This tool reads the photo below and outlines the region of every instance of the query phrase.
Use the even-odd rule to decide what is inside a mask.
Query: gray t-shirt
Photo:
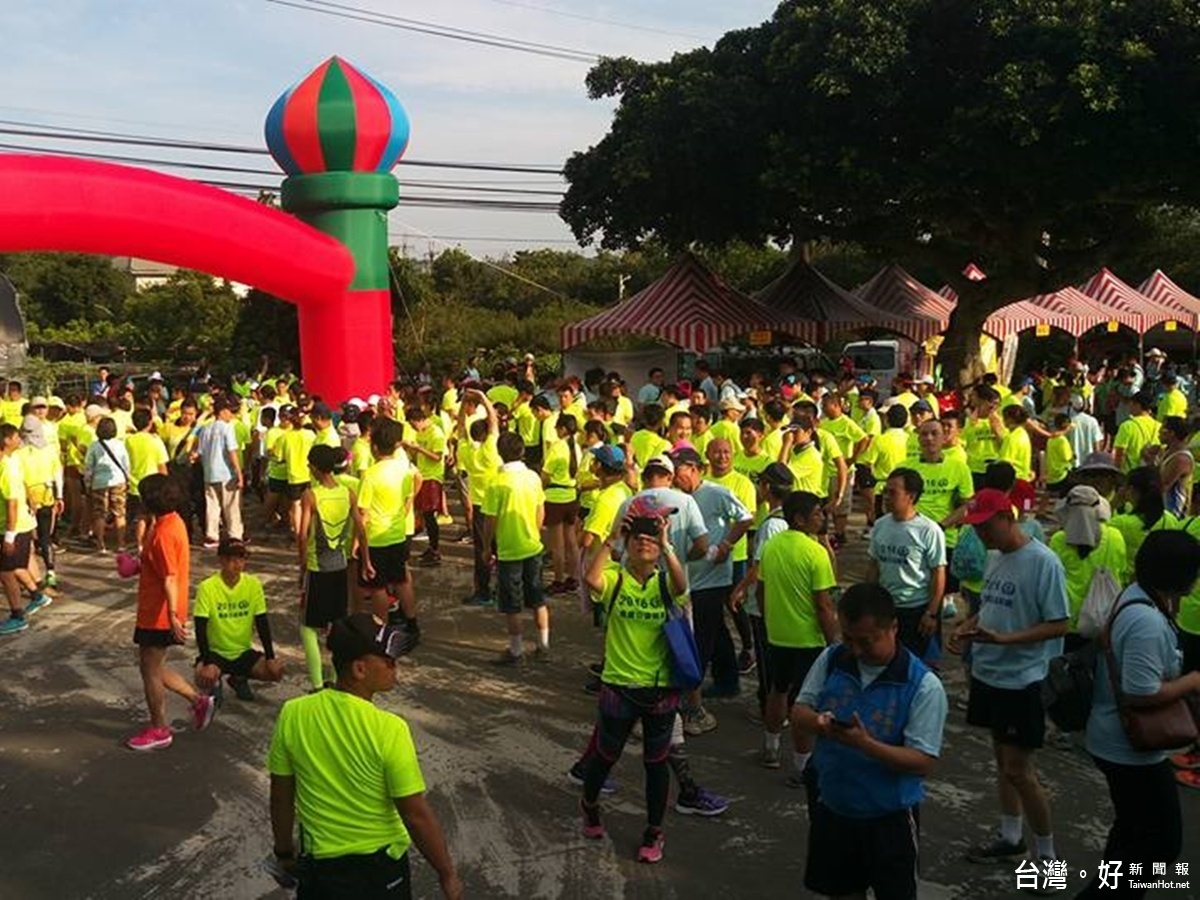
[[[1121,691],[1128,695],[1153,695],[1161,689],[1163,682],[1177,678],[1181,671],[1181,661],[1175,633],[1169,621],[1155,606],[1130,601],[1148,598],[1143,589],[1135,583],[1125,591],[1120,600],[1121,610],[1112,627],[1112,642]],[[1122,765],[1154,765],[1168,757],[1168,752],[1135,750],[1130,744],[1120,720],[1111,686],[1105,654],[1100,653],[1096,670],[1093,704],[1086,731],[1086,745],[1088,752],[1099,758]]]
[[[933,569],[945,566],[947,558],[944,532],[939,525],[924,515],[918,514],[906,521],[898,521],[891,513],[878,518],[872,529],[868,551],[870,557],[878,564],[881,585],[888,590],[898,608],[918,608],[929,604],[929,587]]]
[[[1010,633],[1025,630],[1042,623],[1063,621],[1069,618],[1064,569],[1058,557],[1044,544],[1032,539],[1013,552],[989,554],[980,601],[979,627],[993,632]],[[993,687],[1015,690],[1022,689],[1046,676],[1049,660],[1062,652],[1062,638],[1042,642],[1004,645],[978,642],[973,645],[971,669],[972,676]]]
[[[753,521],[753,515],[726,487],[709,482],[702,482],[691,495],[699,508],[704,525],[708,532],[710,549],[716,546],[737,523]],[[689,589],[694,591],[733,586],[733,566],[732,555],[728,554],[723,562],[715,563],[706,558],[687,561]]]

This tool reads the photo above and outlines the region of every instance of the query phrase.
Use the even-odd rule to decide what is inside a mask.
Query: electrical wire
[[[701,36],[654,27],[568,12],[517,0],[489,0],[492,2],[501,5],[535,11],[564,18],[650,33],[685,38],[690,40],[701,41],[705,40]]]
[[[400,17],[364,8],[316,0],[263,0],[267,3],[320,14],[342,19],[356,21],[458,41],[591,65],[600,61],[600,54],[536,42],[525,41],[504,36],[441,25],[434,23]]]

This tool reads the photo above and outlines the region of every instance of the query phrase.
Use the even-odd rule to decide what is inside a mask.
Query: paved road
[[[383,704],[405,716],[413,727],[427,782],[471,896],[542,898],[803,898],[806,816],[801,795],[784,787],[782,774],[755,766],[760,732],[745,719],[746,701],[730,700],[712,706],[721,723],[716,732],[688,742],[695,772],[704,784],[735,799],[730,811],[718,821],[668,816],[666,861],[652,869],[631,861],[642,825],[641,775],[636,746],[614,771],[622,790],[605,807],[611,839],[596,845],[580,838],[576,818],[576,791],[562,777],[586,739],[594,705],[581,688],[585,663],[596,656],[597,638],[572,600],[555,607],[553,663],[518,671],[497,670],[489,661],[505,644],[496,614],[459,605],[468,585],[469,567],[450,560],[440,570],[416,572],[426,639]],[[250,566],[266,583],[277,639],[290,676],[248,705],[229,697],[208,733],[182,733],[169,751],[147,755],[131,754],[121,743],[142,721],[142,702],[132,646],[133,585],[116,579],[110,562],[74,552],[63,557],[59,595],[29,631],[0,645],[0,820],[6,827],[0,898],[151,898],[235,900],[287,896],[255,868],[270,846],[263,762],[275,712],[282,701],[303,691],[290,554],[279,543],[257,547]],[[996,818],[988,741],[964,724],[962,709],[952,706],[944,757],[922,812],[924,898],[1020,897],[1012,871],[971,866],[961,861],[965,847],[985,837]],[[1055,805],[1059,851],[1072,868],[1070,896],[1081,884],[1075,870],[1096,865],[1110,813],[1103,783],[1083,755],[1046,750],[1042,765]],[[436,896],[431,870],[420,861],[414,867],[418,897]],[[1200,827],[1189,828],[1182,859],[1200,867]],[[861,571],[862,542],[846,553],[845,575]],[[953,663],[945,678],[952,697],[962,697],[962,675]],[[1185,796],[1185,822],[1200,823],[1200,798]],[[213,559],[196,550],[196,576],[206,574]],[[1152,897],[1200,897],[1195,890],[1153,892]],[[184,710],[176,698],[171,708],[182,728]]]

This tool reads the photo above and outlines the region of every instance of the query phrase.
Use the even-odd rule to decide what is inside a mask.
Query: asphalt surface
[[[666,859],[654,867],[636,864],[633,856],[644,823],[640,747],[632,744],[614,771],[621,790],[603,801],[609,839],[594,844],[581,838],[576,813],[578,791],[563,777],[590,733],[595,701],[582,691],[586,663],[597,658],[598,638],[574,598],[554,602],[552,662],[519,670],[499,669],[490,662],[505,645],[502,622],[494,612],[461,604],[471,581],[466,547],[450,548],[442,568],[415,571],[424,640],[381,705],[404,716],[412,726],[429,791],[470,896],[541,898],[802,898],[807,818],[802,793],[784,787],[785,773],[757,767],[761,731],[745,718],[753,684],[742,698],[711,703],[719,729],[687,742],[694,772],[702,784],[733,799],[723,818],[705,820],[668,813]],[[117,579],[112,559],[71,551],[61,557],[55,604],[37,615],[28,631],[0,642],[0,818],[5,836],[0,891],[3,900],[54,898],[219,898],[225,900],[287,897],[257,866],[271,848],[264,758],[278,706],[306,689],[297,631],[293,555],[282,541],[256,542],[249,569],[265,581],[277,648],[290,669],[282,685],[256,688],[258,699],[248,704],[229,696],[208,732],[190,733],[182,700],[168,700],[179,732],[170,750],[135,755],[122,742],[145,722],[133,645],[133,583]],[[963,861],[965,848],[989,837],[997,817],[989,739],[963,722],[964,680],[956,659],[949,660],[945,680],[952,699],[944,752],[922,810],[922,899],[1017,897],[1015,866],[976,867]],[[1095,871],[1111,813],[1104,784],[1085,754],[1046,749],[1038,762],[1053,800],[1058,851],[1071,868],[1066,897],[1084,886],[1078,870]],[[1185,843],[1181,861],[1200,867],[1200,798],[1184,795]],[[417,897],[438,896],[432,870],[418,858],[413,865]],[[862,571],[864,542],[857,537],[843,555],[843,581]],[[194,549],[193,574],[198,580],[216,567],[213,555]],[[174,666],[186,673],[194,651],[173,650]],[[1200,890],[1155,890],[1150,897],[1196,897]]]

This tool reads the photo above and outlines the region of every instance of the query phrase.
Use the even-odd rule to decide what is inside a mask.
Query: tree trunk
[[[938,354],[938,361],[948,385],[960,387],[978,380],[984,373],[979,343],[984,323],[998,305],[981,290],[972,290],[968,288],[961,294],[954,310]]]

